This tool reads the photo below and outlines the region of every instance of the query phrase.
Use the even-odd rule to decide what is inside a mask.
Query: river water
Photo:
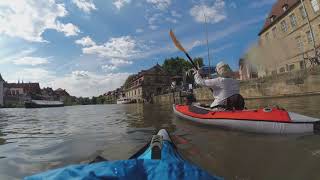
[[[292,135],[288,136],[255,134],[226,130],[200,125],[182,120],[174,116],[170,106],[165,106],[130,104],[132,105],[100,105],[78,106],[44,109],[0,109],[0,179],[17,179],[46,170],[72,164],[87,162],[100,155],[110,160],[126,159],[148,141],[157,130],[164,128],[171,132],[174,140],[184,157],[212,173],[230,179],[248,180],[255,179],[305,179],[312,180],[320,179],[320,135]],[[268,105],[280,105],[288,110],[315,117],[320,118],[320,96],[309,96],[307,97],[270,99],[266,100],[253,100],[247,101],[247,106],[251,108]]]

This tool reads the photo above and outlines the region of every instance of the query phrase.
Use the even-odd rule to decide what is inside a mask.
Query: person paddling
[[[203,79],[199,71],[195,71],[194,77],[196,84],[207,87],[211,88],[213,93],[214,98],[214,102],[209,106],[213,109],[220,110],[243,110],[245,105],[245,103],[243,97],[238,93],[240,92],[239,81],[236,80],[232,78],[233,74],[232,70],[231,69],[228,64],[226,64],[223,62],[219,62],[216,67],[216,71],[219,77],[212,79]]]

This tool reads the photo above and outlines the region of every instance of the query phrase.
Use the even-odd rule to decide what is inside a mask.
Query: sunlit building
[[[167,72],[158,64],[157,65],[147,70],[143,70],[137,74],[133,76],[133,77],[130,81],[128,87],[125,88],[125,96],[128,98],[133,99],[139,102],[151,101],[152,96],[161,94],[165,92],[170,86],[171,81],[169,76]]]
[[[307,58],[315,56],[315,49],[319,49],[320,43],[320,5],[319,0],[304,0],[302,5],[301,0],[278,0],[273,6],[266,20],[262,29],[259,34],[259,46],[263,49],[257,58],[261,58],[264,62],[257,60],[257,64],[261,65],[258,69],[259,76],[262,76],[287,72],[303,69],[312,65],[312,62]]]
[[[27,83],[21,82],[13,83],[9,83],[4,80],[0,73],[0,106],[3,106],[8,103],[15,102],[22,102],[25,100],[34,96],[37,96],[41,94],[41,91],[39,83]]]
[[[243,58],[242,57],[239,61],[239,80],[248,80],[253,79],[258,77],[257,69],[252,63],[248,62],[249,61]]]

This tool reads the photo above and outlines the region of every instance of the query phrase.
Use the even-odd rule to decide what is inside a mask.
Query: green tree
[[[183,71],[184,72],[192,68],[193,68],[192,64],[188,61],[180,57],[175,57],[177,58],[173,58],[165,59],[165,60],[162,66],[164,70],[165,70],[172,76],[181,75],[179,76],[183,75]],[[194,63],[199,65],[201,68],[203,65],[203,59],[201,58],[195,58],[194,61]]]
[[[104,104],[106,100],[104,96],[101,95],[97,97],[97,104]]]
[[[91,104],[97,104],[97,97],[93,96],[91,100]]]

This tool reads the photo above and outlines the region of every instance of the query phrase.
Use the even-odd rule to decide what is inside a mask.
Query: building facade
[[[239,80],[248,80],[256,78],[258,78],[258,74],[257,69],[254,65],[247,60],[242,58],[239,61]]]
[[[35,97],[40,97],[41,95],[41,91],[39,83],[25,83],[21,82],[15,83],[7,83],[2,77],[0,73],[0,107],[9,105],[14,104],[23,104],[24,101]]]
[[[259,63],[258,72],[259,77],[274,74],[287,72],[304,69],[312,66],[312,61],[310,61],[310,57],[315,57],[315,50],[319,50],[320,42],[320,0],[303,0],[303,5],[300,0],[277,0],[268,16],[262,29],[259,34],[259,46],[264,49],[264,55],[256,58],[262,58],[264,62]]]
[[[0,106],[1,108],[4,104],[4,82],[5,82],[2,77],[0,73]]]
[[[137,101],[138,102],[146,102],[151,101],[152,96],[164,93],[170,86],[171,81],[169,76],[167,72],[166,73],[158,63],[157,65],[147,70],[144,70],[135,75],[129,83],[128,88],[127,86],[124,90],[125,94],[126,97]]]

